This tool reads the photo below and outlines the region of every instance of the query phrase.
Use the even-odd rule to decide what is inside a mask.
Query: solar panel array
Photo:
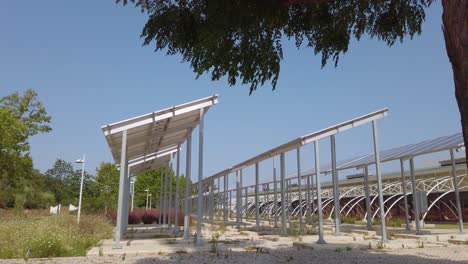
[[[430,140],[423,141],[418,143],[402,146],[380,151],[380,158],[381,162],[386,162],[394,160],[406,159],[418,156],[461,147],[464,146],[463,135],[461,132],[452,135],[440,137]],[[375,157],[373,152],[369,154],[337,162],[337,170],[343,170],[357,168],[361,168],[375,164]],[[300,172],[303,177],[315,175],[315,168],[310,168]],[[331,164],[327,164],[325,165],[321,165],[321,173],[327,173],[331,172]],[[297,173],[293,173],[286,178],[293,178],[297,177]]]
[[[424,141],[417,143],[404,146],[381,151],[380,154],[380,158],[381,162],[385,162],[395,160],[406,159],[418,156],[442,151],[460,147],[463,146],[463,136],[461,132],[452,135],[446,136]],[[359,168],[367,166],[375,163],[374,152],[363,157],[358,158],[353,161],[338,167],[340,170],[352,168]]]

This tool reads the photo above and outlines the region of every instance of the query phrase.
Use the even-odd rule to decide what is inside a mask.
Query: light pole
[[[149,197],[149,208],[151,211],[152,204],[151,206],[152,199],[152,195],[150,192]]]
[[[81,207],[82,199],[83,183],[84,177],[85,159],[85,153],[83,156],[83,159],[79,159],[74,162],[79,163],[83,164],[82,165],[82,171],[80,187],[79,200],[78,208],[77,219],[77,223],[78,225],[80,221]]]
[[[131,195],[132,193],[131,198],[131,212],[133,212],[134,204],[134,188],[135,180],[134,177],[131,181],[132,190]]]
[[[145,190],[147,194],[146,199],[146,205],[145,210],[149,209],[148,208],[148,201],[149,193],[149,189],[147,189]]]

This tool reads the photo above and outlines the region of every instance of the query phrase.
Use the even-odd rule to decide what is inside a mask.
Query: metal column
[[[300,152],[300,148],[297,148],[297,166],[298,184],[298,190],[299,206],[299,210],[300,218],[299,216],[300,228],[300,232],[302,232],[303,228],[303,217],[302,202],[301,183],[301,167]]]
[[[331,152],[332,174],[333,191],[334,201],[335,223],[335,235],[338,236],[340,235],[340,226],[341,222],[340,211],[341,213],[340,206],[339,190],[338,183],[338,175],[336,167],[336,147],[334,134],[330,136],[331,148]]]
[[[241,179],[239,171],[236,171],[236,218],[237,228],[240,229],[241,217],[241,182],[240,184]]]
[[[412,187],[413,205],[414,205],[415,217],[416,233],[417,235],[421,235],[420,226],[420,222],[419,213],[420,211],[418,203],[416,201],[416,184],[414,172],[414,163],[413,158],[410,158],[409,163],[410,161],[410,172]]]
[[[217,185],[217,201],[216,206],[217,208],[217,212],[216,212],[219,217],[220,213],[221,206],[220,199],[221,192],[220,183],[220,177],[218,177],[217,180],[218,180]]]
[[[243,173],[242,168],[239,172],[240,178],[240,199],[239,197],[240,205],[240,223],[242,223],[242,216],[243,218],[242,211],[242,204],[243,202],[242,197],[243,193],[242,195],[243,185]],[[248,219],[248,215],[246,211],[246,217],[245,215],[246,222]]]
[[[198,166],[198,197],[197,220],[197,235],[196,246],[202,246],[203,244],[201,233],[202,224],[203,218],[202,214],[203,210],[202,206],[203,200],[203,146],[204,124],[204,108],[200,108],[199,127],[199,153],[198,157],[199,161]]]
[[[159,201],[159,213],[158,224],[162,225],[163,213],[163,193],[164,175],[164,168],[163,168],[161,169],[160,170],[160,184]],[[147,205],[148,203],[148,193],[147,195]]]
[[[191,196],[190,183],[191,185],[191,148],[192,134],[192,130],[188,129],[187,135],[186,150],[186,164],[185,181],[184,214],[184,231],[183,238],[187,240],[188,238],[189,240],[189,234],[190,214],[191,214],[190,207],[189,197]]]
[[[256,225],[257,229],[260,225],[259,216],[259,166],[258,161],[255,165],[255,215]],[[247,200],[247,195],[246,198]]]
[[[369,176],[368,171],[368,167],[364,167],[364,185],[365,197],[366,211],[367,229],[369,230],[373,230],[372,223],[371,205],[370,200],[369,179],[368,181]]]
[[[176,166],[176,183],[175,202],[175,217],[174,221],[177,232],[178,232],[179,228],[178,222],[179,210],[179,190],[180,164],[180,143],[177,147]]]
[[[213,198],[214,192],[214,179],[211,179],[209,183],[209,208],[208,206],[209,212],[209,220],[212,226],[213,223],[214,207],[214,196]]]
[[[169,182],[168,175],[168,167],[167,169],[168,164],[166,164],[166,166],[164,170],[164,207],[163,220],[163,224],[167,225],[168,223],[168,209],[167,211],[168,205],[168,180]]]
[[[115,238],[112,249],[121,249],[122,247],[120,243],[120,239],[122,238],[122,231],[121,226],[122,228],[123,213],[124,207],[123,209],[124,195],[124,188],[126,177],[126,170],[128,169],[127,162],[127,129],[122,132],[121,156],[120,167],[119,191],[118,200],[117,215],[115,233]]]
[[[382,238],[382,242],[387,242],[386,228],[385,217],[384,201],[382,187],[382,178],[380,164],[380,155],[378,143],[378,139],[377,124],[376,120],[372,121],[373,134],[374,152],[375,162],[376,172],[379,201],[380,210],[381,226]]]
[[[168,225],[170,228],[172,220],[171,218],[172,200],[172,196],[173,178],[173,165],[171,161],[169,169],[170,167],[170,169],[168,173],[169,180],[168,183],[169,188],[168,197]]]
[[[306,224],[311,224],[311,210],[313,210],[313,206],[311,202],[312,199],[313,202],[313,195],[311,199],[311,197],[311,196],[313,192],[311,189],[311,184],[310,180],[311,180],[310,176],[307,176],[306,179],[306,186],[307,190],[306,195]],[[312,184],[313,186],[313,183]]]
[[[404,162],[401,158],[400,162],[401,174],[401,178],[404,202],[405,216],[406,226],[406,230],[410,230],[410,223],[408,205],[407,199],[406,186],[407,186],[404,174]]]
[[[458,182],[456,174],[456,169],[455,162],[454,153],[453,149],[450,149],[451,163],[452,171],[453,183],[455,192],[457,209],[458,216],[459,228],[460,233],[463,233],[464,229],[463,222],[463,216],[461,208],[460,195],[459,193]]]
[[[247,223],[248,219],[248,216],[249,218],[248,211],[248,187],[247,187],[244,189],[245,193],[245,206],[246,210],[245,208],[246,213],[245,214],[245,219]],[[242,185],[242,180],[241,183]]]
[[[228,195],[227,191],[228,187],[228,175],[225,175],[224,178],[223,182],[224,186],[223,199],[224,197],[223,204],[223,217],[224,225],[226,225],[226,221],[228,221],[228,209],[229,211],[228,204]]]
[[[232,190],[230,190],[229,193],[229,203],[228,210],[229,208],[228,216],[229,220],[231,217],[232,201]]]
[[[277,193],[277,183],[276,170],[275,161],[275,157],[272,158],[273,162],[273,181],[274,187],[273,185],[274,193],[274,228],[278,228],[278,215],[277,213],[278,209],[277,202],[278,204]]]
[[[280,157],[280,175],[281,181],[280,179],[281,195],[281,200],[282,220],[282,226],[281,235],[286,236],[287,236],[286,216],[286,209],[285,202],[286,204],[285,189],[286,182],[285,177],[285,154],[281,152]]]
[[[317,203],[318,219],[319,217],[318,233],[319,237],[317,243],[318,244],[324,244],[326,243],[324,239],[323,232],[323,214],[322,205],[321,192],[320,171],[319,148],[319,142],[315,140],[314,145],[315,167],[316,179],[316,183]]]

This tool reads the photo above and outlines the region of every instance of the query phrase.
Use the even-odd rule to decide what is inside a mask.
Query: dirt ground
[[[339,251],[333,250],[300,250],[293,248],[270,250],[266,252],[246,251],[248,252],[222,251],[215,253],[206,252],[163,254],[151,257],[139,256],[135,257],[117,256],[93,257],[79,257],[44,259],[31,259],[27,261],[21,259],[11,260],[0,260],[0,263],[30,263],[34,264],[39,263],[63,263],[67,264],[84,263],[93,263],[97,264],[112,263],[133,263],[137,264],[154,263],[186,263],[190,264],[201,263],[257,263],[262,264],[285,263],[304,263],[363,264],[393,263],[398,264],[408,263],[415,264],[458,263],[468,263],[468,246],[462,245],[454,245],[449,247],[433,248],[420,248],[400,250],[343,250]]]

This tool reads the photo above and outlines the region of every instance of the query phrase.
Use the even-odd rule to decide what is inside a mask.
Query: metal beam
[[[190,226],[189,228],[190,222],[190,214],[191,214],[189,197],[191,196],[190,184],[191,180],[191,151],[192,135],[192,131],[190,128],[190,130],[187,137],[186,148],[187,153],[186,154],[186,160],[185,185],[184,218],[184,230],[183,239],[188,240],[190,235],[189,232]]]
[[[124,199],[124,189],[126,177],[127,161],[126,157],[127,147],[127,130],[123,130],[122,133],[121,157],[121,162],[120,160],[121,167],[120,171],[119,190],[118,200],[117,215],[115,233],[115,238],[112,249],[120,249],[123,247],[120,243],[123,234],[121,229],[122,225],[123,215],[122,215],[124,208],[123,209]]]
[[[381,234],[382,242],[387,242],[386,228],[385,215],[384,206],[384,202],[382,188],[382,178],[380,164],[380,154],[378,142],[378,135],[376,119],[372,121],[373,134],[374,154],[376,163],[375,163],[377,182],[378,191],[379,199],[380,212],[381,224]]]
[[[319,237],[317,243],[318,244],[324,244],[326,243],[324,239],[323,230],[323,217],[322,200],[321,196],[322,192],[321,191],[320,170],[319,148],[319,141],[315,141],[314,144],[315,167],[316,172],[316,182],[317,202],[317,209],[319,221],[318,232]]]
[[[458,182],[456,174],[456,170],[454,154],[454,150],[450,148],[450,152],[452,172],[453,182],[456,199],[457,212],[458,216],[459,228],[460,233],[463,233],[464,230],[463,217],[461,206],[459,190]]]
[[[198,172],[198,197],[197,220],[197,236],[196,245],[201,246],[204,244],[202,240],[201,232],[203,217],[202,213],[203,211],[202,205],[203,207],[203,153],[204,119],[204,108],[200,108],[199,127],[199,139]]]

